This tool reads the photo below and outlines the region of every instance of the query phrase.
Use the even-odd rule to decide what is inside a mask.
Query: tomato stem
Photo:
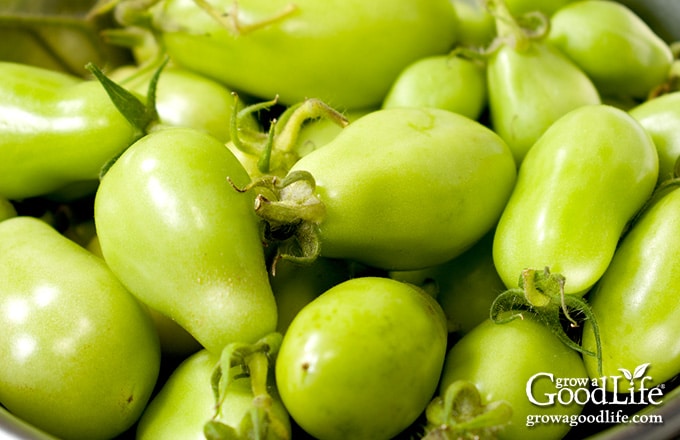
[[[498,324],[503,324],[522,317],[522,313],[531,313],[554,333],[566,346],[583,354],[596,357],[598,362],[598,373],[602,374],[602,364],[601,345],[599,331],[595,316],[586,300],[580,297],[564,294],[565,277],[557,273],[551,273],[547,266],[541,271],[529,268],[522,271],[519,281],[519,288],[510,289],[500,294],[491,305],[490,316],[491,320]],[[580,325],[572,316],[570,310],[583,313],[592,325],[596,343],[596,351],[592,352],[585,349],[571,339],[564,329],[561,318],[566,318],[572,328],[576,328]]]
[[[495,434],[511,421],[512,407],[506,401],[495,401],[483,406],[478,389],[473,383],[463,380],[457,380],[449,385],[446,389],[443,397],[439,396],[432,400],[426,409],[426,416],[427,422],[424,440],[471,438],[496,438]]]

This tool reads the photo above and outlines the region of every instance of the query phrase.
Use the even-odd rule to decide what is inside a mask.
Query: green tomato
[[[561,9],[552,16],[548,39],[575,62],[594,81],[602,95],[627,96],[645,99],[653,89],[666,81],[673,59],[673,54],[668,44],[663,40],[638,16],[626,6],[614,1],[595,0],[575,2]]]
[[[3,329],[3,337],[0,341],[0,403],[18,417],[59,438],[78,439],[109,439],[125,431],[139,418],[153,390],[159,373],[160,355],[158,338],[149,316],[102,261],[40,220],[22,216],[0,222],[0,279],[4,280],[0,295],[0,324]]]
[[[493,16],[486,7],[487,0],[450,0],[454,7],[458,20],[457,26],[458,32],[457,42],[462,46],[487,48],[491,43],[496,35],[496,27]],[[565,5],[576,0],[505,0],[508,10],[515,16],[535,12],[539,12],[549,16]]]
[[[597,90],[589,78],[573,63],[553,46],[541,41],[529,43],[528,47],[521,49],[505,44],[491,54],[487,62],[487,76],[489,99],[489,109],[492,127],[508,144],[518,165],[522,162],[527,153],[538,139],[555,121],[568,112],[583,105],[599,104],[600,100]]]
[[[383,102],[383,108],[411,106],[434,107],[451,111],[473,119],[478,119],[486,105],[487,96],[485,67],[480,63],[473,60],[451,54],[452,55],[439,55],[422,58],[407,66],[396,79]]]
[[[489,318],[489,313],[493,302],[497,295],[506,289],[495,268],[492,255],[493,230],[471,248],[459,256],[445,263],[432,267],[414,271],[397,271],[389,273],[391,278],[417,285],[433,293],[446,315],[448,331],[463,334],[467,333],[483,321]]]
[[[659,158],[659,183],[674,176],[674,169],[676,162],[680,156],[680,133],[677,128],[680,123],[680,91],[653,98],[638,105],[629,110],[630,115],[637,119],[640,123],[651,136],[656,147]]]
[[[457,44],[462,46],[471,47],[487,47],[492,41],[495,35],[495,25],[493,17],[486,8],[483,0],[450,0],[454,8],[457,18]]]
[[[257,219],[252,209],[253,199],[249,194],[238,192],[227,180],[232,179],[233,185],[245,185],[250,180],[244,168],[222,143],[206,133],[194,129],[174,127],[155,131],[136,142],[118,159],[103,178],[95,198],[94,217],[103,256],[111,269],[139,300],[177,322],[210,351],[218,353],[229,342],[252,342],[275,330],[277,317],[276,306],[269,282]]]
[[[516,167],[508,146],[492,131],[474,120],[446,110],[431,108],[393,108],[372,112],[351,123],[331,142],[300,159],[290,171],[308,171],[316,181],[315,194],[325,207],[325,215],[318,226],[321,255],[333,258],[345,258],[386,270],[414,270],[443,263],[457,256],[471,246],[495,225],[515,183]]]
[[[497,401],[506,401],[512,408],[512,420],[497,434],[500,440],[537,440],[562,439],[569,429],[569,425],[565,423],[537,424],[528,428],[529,417],[547,415],[567,416],[580,414],[583,406],[575,403],[563,404],[555,399],[554,405],[541,405],[549,401],[551,394],[560,392],[556,383],[557,379],[572,378],[586,381],[579,386],[587,388],[590,383],[580,354],[567,347],[546,327],[527,314],[523,319],[516,319],[504,324],[497,324],[487,319],[461,338],[448,352],[439,387],[440,393],[444,394],[448,386],[458,380],[466,380],[475,384],[485,405]],[[532,376],[540,373],[553,374],[554,381],[542,375],[531,380]],[[564,386],[572,391],[578,387]]]
[[[163,69],[159,77],[156,92],[156,108],[159,115],[160,122],[167,125],[189,127],[205,131],[222,141],[227,142],[230,138],[230,124],[235,100],[231,90],[220,83],[208,78],[186,70],[170,66]],[[132,91],[145,96],[154,71],[140,72],[138,67],[127,66],[117,69],[108,76],[114,80],[118,79],[119,84]]]
[[[680,282],[680,268],[677,264],[680,254],[678,241],[680,237],[680,189],[673,187],[644,211],[623,239],[603,277],[589,295],[593,311],[597,318],[602,347],[604,375],[612,377],[606,384],[609,390],[618,385],[619,392],[626,393],[628,389],[628,381],[621,375],[620,368],[633,372],[640,365],[649,364],[648,376],[652,378],[643,382],[647,388],[662,383],[680,374],[680,345],[677,336],[680,331],[680,310],[677,306],[677,287]],[[583,346],[587,349],[593,349],[595,345],[589,320],[584,327]],[[596,363],[588,357],[584,360],[591,377],[598,377]],[[612,376],[619,376],[622,380],[617,384]],[[641,382],[636,381],[636,389]]]
[[[549,267],[551,272],[563,275],[567,279],[563,290],[568,294],[584,294],[602,275],[611,261],[621,234],[632,217],[643,205],[651,194],[658,176],[658,158],[651,138],[634,118],[622,110],[606,105],[593,105],[579,108],[568,113],[553,124],[530,150],[521,166],[515,188],[497,226],[493,247],[493,257],[499,274],[508,288],[516,288],[522,271],[528,268],[538,270]]]
[[[447,334],[443,312],[433,298],[416,287],[387,278],[361,276],[339,284],[322,294],[302,309],[292,322],[283,340],[275,365],[276,381],[282,399],[292,418],[308,433],[318,439],[390,439],[407,428],[423,411],[435,392],[446,352]]]
[[[0,197],[0,221],[10,218],[15,217],[17,214],[16,209],[12,203],[8,200],[6,198]]]
[[[172,60],[179,65],[218,80],[240,91],[266,99],[278,95],[283,104],[290,105],[309,97],[318,98],[340,109],[379,107],[391,83],[406,65],[422,57],[447,52],[455,42],[455,15],[449,0],[432,0],[425,2],[414,2],[410,0],[385,0],[368,4],[359,0],[349,1],[318,2],[313,0],[241,0],[237,8],[231,0],[212,1],[212,11],[206,11],[191,0],[165,0],[153,9],[153,23],[160,32],[164,46]],[[226,14],[226,19],[221,22],[214,17]]]
[[[220,358],[206,350],[201,350],[185,359],[172,373],[159,392],[148,405],[138,423],[136,433],[136,440],[163,440],[173,438],[185,440],[205,440],[204,429],[205,423],[212,419],[215,413],[215,398],[211,384],[213,372]],[[250,377],[240,377],[230,384],[230,392],[226,394],[217,421],[238,429],[248,410],[252,407],[253,397]],[[277,419],[283,422],[286,430],[290,433],[289,417],[279,398],[274,394],[272,407]]]
[[[132,126],[118,111],[98,81],[89,81],[62,73],[28,65],[0,62],[0,76],[4,79],[0,84],[0,196],[10,199],[21,199],[48,194],[72,183],[96,180],[102,167],[134,141],[136,134]]]
[[[347,280],[352,276],[351,263],[344,260],[340,260],[324,258],[319,258],[308,265],[301,265],[285,261],[281,261],[277,263],[275,274],[270,275],[270,281],[277,305],[278,317],[277,332],[284,334],[297,313],[306,305],[321,294],[335,285]]]

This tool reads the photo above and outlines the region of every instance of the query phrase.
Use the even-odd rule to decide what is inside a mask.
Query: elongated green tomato
[[[383,108],[413,106],[432,107],[445,109],[473,119],[478,119],[486,105],[487,100],[485,67],[482,61],[476,61],[454,53],[447,55],[438,55],[420,59],[409,65],[402,71],[393,84],[383,102]]]
[[[3,337],[0,342],[0,403],[23,420],[60,438],[71,439],[109,439],[125,431],[139,418],[154,388],[159,373],[160,357],[158,338],[149,316],[101,260],[65,237],[39,219],[21,216],[0,222],[0,271],[2,282],[0,293],[0,323],[3,329]]]
[[[373,277],[360,277],[338,284],[305,306],[294,319],[284,337],[275,365],[276,381],[282,399],[292,418],[308,433],[318,439],[391,439],[411,424],[425,408],[436,389],[445,355],[447,334],[445,320],[442,310],[430,295],[411,285],[387,278]]]
[[[220,81],[236,89],[261,98],[280,97],[282,103],[290,105],[309,97],[319,98],[340,109],[375,107],[379,106],[390,85],[404,66],[421,57],[447,52],[455,42],[455,15],[449,0],[434,0],[426,2],[415,2],[408,0],[383,0],[369,4],[359,0],[323,2],[308,0],[242,0],[237,4],[229,0],[213,0],[201,9],[193,0],[165,0],[152,9],[154,25],[161,33],[163,43],[170,57],[179,65]],[[218,16],[226,16],[220,23]]]
[[[432,293],[442,307],[447,318],[448,331],[463,334],[467,333],[480,323],[489,318],[489,312],[492,304],[497,295],[505,290],[505,286],[498,274],[493,263],[492,252],[493,230],[471,248],[457,257],[443,264],[428,268],[412,271],[395,271],[388,274],[391,278],[417,285]]]
[[[645,375],[651,377],[640,383],[641,376],[636,377],[635,390],[642,384],[649,388],[664,382],[680,373],[680,345],[676,336],[680,330],[680,313],[678,309],[676,292],[680,283],[680,270],[676,263],[680,257],[678,245],[680,226],[680,190],[675,183],[654,203],[644,211],[620,244],[610,265],[600,281],[589,295],[593,311],[597,315],[602,344],[604,376],[621,376],[621,368],[633,373],[638,366],[649,364],[649,369]],[[615,383],[614,377],[605,384],[610,391],[617,385],[619,392],[628,392],[628,381],[621,377],[621,382]],[[587,321],[584,329],[583,346],[592,349],[594,343]],[[586,366],[592,377],[600,377],[591,359],[585,358]]]
[[[96,180],[103,165],[135,141],[135,132],[131,124],[121,115],[97,81],[89,81],[62,73],[26,65],[2,62],[0,66],[0,76],[4,79],[0,85],[0,195],[10,199],[21,199],[48,194],[74,182]]]
[[[645,99],[652,89],[661,84],[667,79],[673,59],[671,49],[645,22],[626,6],[618,2],[597,0],[584,2],[575,2],[563,8],[552,16],[550,29],[549,40],[576,63],[593,81],[602,95],[624,96]]]
[[[572,401],[567,404],[557,401],[556,394],[561,391],[556,382],[560,379],[567,381],[572,377],[579,386],[565,383],[562,388],[574,392],[579,388],[588,388],[590,381],[580,355],[567,347],[545,326],[526,314],[523,319],[517,319],[505,324],[496,324],[489,320],[484,321],[453,345],[447,354],[439,388],[442,395],[452,383],[464,379],[474,384],[480,393],[482,404],[501,401],[507,402],[512,409],[511,423],[500,430],[497,438],[504,440],[546,440],[563,438],[571,426],[567,423],[542,423],[534,417],[550,415],[565,417],[581,414],[583,406]],[[566,396],[571,394],[563,391],[559,394]]]
[[[227,180],[232,179],[233,185],[245,185],[250,179],[239,162],[220,141],[202,131],[176,127],[155,131],[137,141],[115,163],[103,178],[95,198],[95,222],[103,256],[110,267],[133,294],[150,307],[175,320],[210,351],[219,353],[226,344],[234,341],[251,342],[275,330],[277,318],[276,306],[268,279],[257,221],[252,209],[253,200],[250,195],[237,192]]]
[[[173,126],[189,127],[205,131],[222,141],[227,142],[230,138],[230,123],[234,106],[234,98],[231,90],[222,84],[201,75],[180,68],[169,66],[162,71],[159,77],[156,92],[156,107],[161,123]],[[144,96],[147,92],[149,83],[154,72],[150,70],[140,72],[139,68],[131,66],[124,66],[108,75],[128,89]]]
[[[499,273],[508,288],[516,288],[521,272],[528,268],[539,270],[546,267],[566,278],[564,290],[568,294],[584,294],[601,277],[611,260],[622,232],[632,217],[643,205],[652,192],[658,176],[658,158],[652,139],[635,119],[624,111],[605,105],[592,105],[573,110],[554,123],[530,150],[521,166],[516,185],[496,229],[493,247],[494,262]]]
[[[331,142],[300,159],[291,169],[291,173],[309,172],[317,184],[310,197],[323,205],[324,214],[313,220],[318,220],[318,240],[321,255],[333,258],[346,258],[384,270],[415,270],[443,263],[457,256],[471,246],[495,225],[508,199],[516,178],[516,167],[509,149],[499,136],[478,122],[446,110],[430,108],[393,108],[372,112],[351,123]]]
[[[136,440],[162,440],[174,438],[186,440],[205,440],[204,426],[215,414],[215,398],[211,383],[214,370],[220,358],[204,349],[186,358],[172,373],[166,382],[148,406],[139,421],[136,431]],[[221,405],[221,410],[217,420],[238,430],[252,405],[253,397],[250,377],[240,377],[230,384],[230,389]],[[276,396],[272,406],[277,419],[282,421],[290,439],[290,430],[289,417],[280,400]],[[285,437],[267,437],[268,440],[280,440]]]
[[[549,126],[567,112],[584,105],[598,104],[601,102],[597,91],[591,80],[569,59],[549,43],[539,38],[530,38],[526,33],[513,19],[506,11],[497,18],[499,39],[506,39],[487,58],[487,80],[491,126],[508,143],[519,166],[530,148]],[[505,10],[501,6],[499,13]],[[501,3],[494,1],[497,6]]]
[[[640,123],[651,136],[656,147],[659,158],[659,183],[674,176],[674,165],[680,156],[680,134],[677,128],[680,123],[680,92],[675,92],[660,96],[642,103],[629,110],[630,115],[637,119]]]

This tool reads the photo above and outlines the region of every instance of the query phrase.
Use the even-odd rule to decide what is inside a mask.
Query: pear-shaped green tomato
[[[579,387],[588,388],[590,382],[580,354],[569,348],[553,334],[549,328],[528,315],[504,324],[497,324],[488,319],[481,323],[456,343],[447,354],[440,384],[440,393],[443,394],[448,386],[459,379],[472,382],[481,394],[483,405],[503,400],[512,407],[512,416],[510,424],[504,426],[498,433],[498,440],[557,440],[563,438],[570,428],[568,423],[540,423],[540,416],[575,416],[581,413],[583,405],[574,402],[570,397]],[[580,382],[581,386],[564,386],[560,389],[555,381],[570,379]],[[579,399],[583,399],[583,391],[579,391]],[[558,400],[557,393],[564,404]]]
[[[456,17],[449,0],[414,1],[410,0],[381,0],[368,3],[362,0],[329,0],[322,2],[314,0],[240,0],[237,4],[230,0],[211,0],[212,11],[207,11],[192,0],[163,0],[153,9],[153,23],[160,32],[164,46],[171,58],[179,65],[220,81],[236,89],[261,98],[270,99],[278,94],[282,103],[290,105],[309,97],[318,98],[339,109],[353,109],[379,106],[390,85],[405,66],[421,57],[445,53],[451,49],[456,37]]]
[[[680,309],[677,305],[677,290],[680,283],[680,267],[677,263],[680,258],[680,189],[676,188],[664,195],[644,211],[620,244],[609,267],[596,287],[589,295],[594,313],[597,317],[602,347],[602,366],[604,375],[611,378],[605,385],[610,391],[616,387],[622,393],[629,393],[629,381],[624,376],[617,383],[615,376],[621,376],[621,368],[633,373],[638,367],[648,364],[649,370],[643,372],[647,379],[635,374],[635,389],[639,390],[640,385],[651,387],[667,381],[680,374],[680,342],[677,336],[680,331]],[[585,323],[583,337],[583,347],[592,351],[596,346],[589,321]],[[588,370],[594,377],[599,377],[595,360],[586,356],[585,363]]]
[[[680,91],[676,91],[644,102],[629,110],[630,114],[639,121],[652,138],[656,147],[659,158],[659,182],[673,177],[675,164],[680,156],[680,121]]]
[[[345,439],[376,440],[393,438],[412,423],[424,410],[436,390],[445,356],[447,335],[445,317],[440,307],[430,295],[411,285],[387,278],[359,277],[339,284],[328,290],[304,307],[294,319],[284,337],[275,365],[276,382],[282,399],[291,416],[307,433],[321,440]]]
[[[133,296],[127,291],[102,260],[60,234],[46,223],[33,217],[16,217],[0,222],[0,325],[4,331],[0,343],[0,403],[21,419],[59,438],[88,440],[112,438],[128,429],[140,416],[155,386],[160,366],[160,351],[158,337],[150,317]]]
[[[585,2],[581,1],[575,2],[561,9],[552,16],[548,39],[575,62],[595,83],[602,95],[630,97],[645,99],[653,88],[660,85],[667,79],[673,59],[673,55],[670,46],[664,41],[638,16],[630,9],[619,2],[596,0]]]
[[[489,106],[492,128],[506,141],[519,165],[529,150],[550,125],[566,113],[583,105],[597,104],[601,102],[597,91],[591,80],[574,63],[552,46],[542,41],[533,41],[525,48],[516,48],[509,45],[503,45],[489,57],[487,67],[487,76],[489,99]]]
[[[248,194],[237,191],[228,180],[239,186],[245,186],[250,180],[244,168],[224,144],[204,132],[186,128],[168,128],[148,134],[129,148],[115,163],[103,178],[95,198],[95,222],[102,252],[106,262],[133,294],[150,307],[175,320],[210,351],[217,353],[229,342],[253,342],[275,330],[277,318],[276,306],[268,279],[257,219],[253,210],[253,198]]]
[[[461,115],[443,109],[410,107],[378,110],[361,117],[342,130],[331,142],[303,157],[292,167],[292,171],[308,171],[315,179],[317,196],[325,206],[326,213],[319,225],[320,253],[326,257],[351,259],[375,267],[388,270],[414,270],[442,263],[455,257],[471,246],[495,225],[508,199],[516,178],[516,166],[509,149],[501,138],[482,124]]]
[[[136,440],[163,440],[175,438],[185,440],[205,440],[204,425],[214,417],[216,401],[211,384],[213,372],[220,358],[205,350],[201,350],[186,358],[172,373],[166,382],[148,406],[139,421],[136,432]],[[253,405],[253,396],[250,377],[241,377],[232,382],[223,402],[217,421],[237,429]],[[282,423],[290,435],[289,417],[279,398],[274,394],[272,398],[272,406],[275,417]],[[267,437],[267,440],[281,440],[281,437]]]
[[[543,270],[546,266],[554,273],[559,273],[567,279],[564,288],[566,294],[583,294],[601,277],[611,260],[625,226],[650,196],[657,180],[658,170],[657,153],[651,138],[637,121],[623,110],[602,104],[582,107],[568,113],[553,124],[528,153],[520,169],[516,185],[496,229],[493,246],[493,258],[499,274],[508,288],[516,288],[523,269]]]
[[[452,54],[432,56],[420,59],[406,67],[395,80],[383,103],[383,108],[411,106],[433,107],[440,108],[455,112],[473,119],[478,119],[487,102],[486,81],[486,71],[483,63]]]

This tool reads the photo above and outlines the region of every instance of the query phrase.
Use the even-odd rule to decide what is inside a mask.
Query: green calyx
[[[517,16],[514,16],[508,8],[505,0],[485,0],[485,5],[490,14],[494,17],[496,28],[496,37],[487,50],[487,52],[492,52],[502,45],[507,45],[519,51],[523,51],[527,49],[532,41],[542,39],[548,34],[549,28],[549,19],[542,13],[537,11]]]
[[[276,251],[272,267],[273,274],[278,260],[283,259],[302,264],[313,262],[320,255],[320,240],[318,232],[318,226],[323,220],[325,216],[325,206],[315,193],[315,180],[309,172],[303,171],[294,171],[281,178],[274,176],[265,176],[252,182],[244,188],[238,188],[232,185],[239,192],[256,191],[254,206],[255,213],[263,220],[263,240],[266,245],[275,247]]]
[[[86,67],[101,84],[111,100],[118,110],[127,120],[132,125],[136,132],[135,138],[138,139],[155,129],[160,123],[160,119],[156,107],[156,90],[159,77],[168,60],[166,59],[161,64],[155,72],[149,84],[145,103],[136,95],[106,76],[97,66],[92,63],[88,63]],[[121,151],[116,157],[112,158],[105,164],[100,172],[100,180],[108,170],[124,151]]]
[[[204,433],[207,440],[231,440],[254,439],[284,440],[289,439],[289,433],[284,422],[277,417],[273,410],[273,399],[269,392],[270,387],[268,381],[269,374],[281,344],[282,338],[281,333],[272,333],[253,344],[232,343],[226,346],[222,352],[220,359],[213,372],[211,384],[216,403],[213,418],[204,424]],[[226,397],[231,390],[230,386],[234,380],[247,375],[251,383],[253,398],[251,407],[247,412],[239,426],[229,426],[219,421],[220,414]]]
[[[492,402],[485,405],[482,404],[480,394],[473,383],[463,380],[458,380],[448,386],[443,396],[439,396],[432,400],[426,410],[427,423],[423,440],[444,440],[463,439],[490,440],[498,438],[498,433],[505,425],[509,423],[512,415],[512,408],[507,402],[503,401]]]
[[[565,276],[551,272],[546,266],[543,270],[527,269],[523,270],[520,276],[518,288],[510,289],[500,294],[491,305],[490,316],[491,320],[498,324],[503,324],[518,318],[523,319],[525,313],[532,313],[541,322],[545,325],[567,346],[585,355],[597,357],[598,373],[602,376],[602,364],[601,343],[598,325],[594,314],[589,304],[582,297],[564,294]],[[596,353],[585,349],[571,339],[565,330],[563,323],[563,318],[569,323],[569,327],[577,329],[580,325],[574,318],[578,313],[591,322],[596,343]]]
[[[284,176],[301,155],[294,149],[302,126],[309,121],[322,118],[327,118],[343,128],[349,123],[346,117],[319,99],[311,98],[289,107],[277,119],[271,120],[267,132],[261,131],[254,121],[253,115],[262,110],[267,109],[277,104],[278,96],[272,100],[244,106],[235,93],[235,100],[230,129],[231,139],[235,146],[244,153],[258,157],[258,171],[264,175],[270,174]]]

